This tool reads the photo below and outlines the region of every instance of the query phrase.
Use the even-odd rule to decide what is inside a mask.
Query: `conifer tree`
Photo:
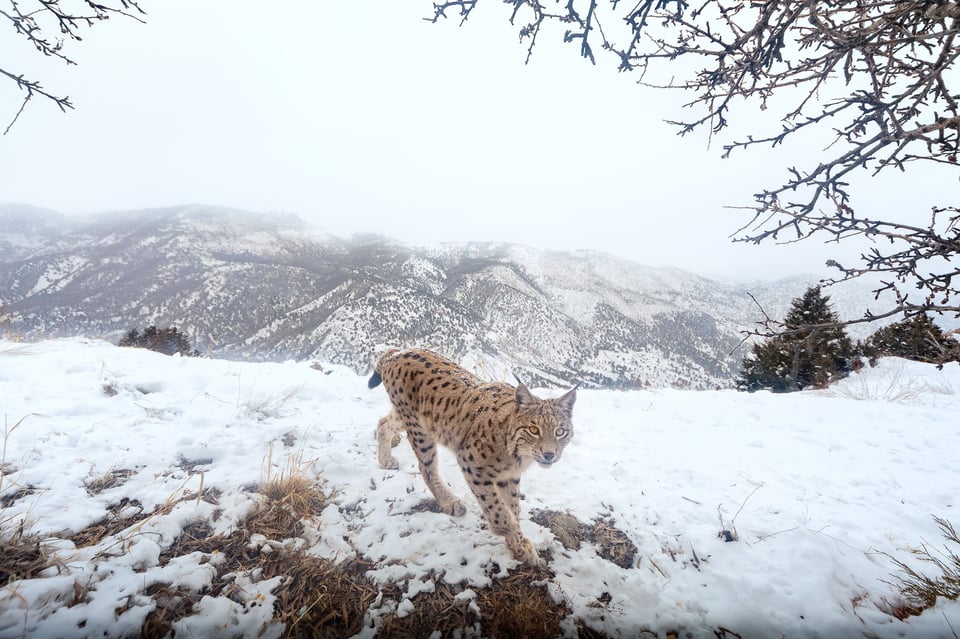
[[[142,348],[169,355],[180,354],[184,356],[196,355],[200,354],[196,350],[191,348],[188,338],[175,327],[161,328],[154,326],[148,326],[142,334],[136,329],[132,329],[118,342],[118,346]]]
[[[865,341],[862,347],[863,354],[870,359],[872,365],[878,357],[893,356],[929,363],[943,363],[949,361],[960,361],[960,345],[948,336],[924,313],[879,329]]]
[[[790,392],[812,386],[822,388],[836,379],[846,376],[853,368],[855,356],[853,345],[829,303],[829,296],[823,295],[818,285],[807,289],[803,296],[794,300],[784,322],[785,332],[754,345],[750,354],[743,359],[741,376],[737,381],[737,388],[750,391],[767,389],[777,392]]]

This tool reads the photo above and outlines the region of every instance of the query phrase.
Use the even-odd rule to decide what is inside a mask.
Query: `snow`
[[[727,391],[580,391],[574,413],[576,436],[554,469],[533,468],[523,477],[522,528],[537,547],[552,550],[550,591],[572,609],[566,632],[575,637],[574,618],[610,636],[633,637],[644,631],[710,638],[720,626],[746,637],[954,637],[960,626],[960,604],[942,600],[921,615],[901,622],[884,612],[883,601],[896,601],[894,559],[922,568],[909,549],[942,541],[933,515],[960,523],[955,511],[960,488],[955,452],[960,449],[960,369],[888,359],[826,390],[781,395]],[[160,564],[159,555],[188,525],[207,521],[214,533],[227,532],[250,510],[254,497],[247,489],[299,456],[336,497],[306,525],[301,543],[313,554],[338,561],[360,555],[373,563],[368,575],[377,583],[405,583],[405,596],[399,602],[377,601],[378,613],[410,614],[418,594],[435,590],[437,578],[467,586],[457,597],[467,600],[515,565],[504,544],[481,525],[481,514],[449,454],[441,455],[443,475],[464,499],[469,511],[460,519],[412,509],[428,495],[406,443],[396,449],[399,471],[377,468],[373,427],[389,407],[385,394],[344,367],[307,362],[253,363],[174,357],[82,339],[24,343],[0,340],[0,410],[6,427],[1,496],[9,499],[27,486],[33,490],[0,511],[0,522],[23,522],[26,531],[52,537],[45,549],[60,567],[0,588],[0,637],[135,636],[155,602],[144,589],[162,583],[201,593],[214,577],[215,565],[195,552]],[[175,636],[272,637],[284,635],[270,614],[279,580],[239,572],[234,597],[202,596],[190,614],[174,623]],[[624,569],[599,557],[591,543],[569,551],[528,517],[534,507],[568,512],[584,522],[607,516],[639,547],[635,565]],[[136,526],[81,549],[65,538],[103,519],[109,508],[125,502],[130,515],[169,506]],[[116,486],[92,495],[85,484],[113,470],[131,473]],[[183,496],[201,487],[222,490],[218,506]],[[83,602],[74,602],[76,583],[87,590]]]
[[[79,256],[65,256],[47,266],[46,270],[38,276],[37,282],[27,294],[27,296],[35,295],[42,292],[50,292],[63,289],[89,261]]]

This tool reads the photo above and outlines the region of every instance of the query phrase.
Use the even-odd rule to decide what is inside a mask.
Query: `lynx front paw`
[[[466,513],[466,509],[463,503],[459,499],[455,499],[452,501],[444,504],[440,504],[441,511],[446,514],[454,517],[458,517],[462,516]]]
[[[378,456],[378,463],[381,468],[391,470],[395,470],[399,469],[399,465],[397,460],[392,455],[382,456]]]
[[[543,562],[530,541],[524,537],[520,537],[520,539],[511,543],[508,543],[508,547],[515,559],[533,566],[538,566],[543,564]]]

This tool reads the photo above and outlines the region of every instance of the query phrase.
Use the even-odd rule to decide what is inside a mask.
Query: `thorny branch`
[[[911,315],[926,311],[960,314],[960,270],[952,264],[960,252],[960,208],[950,201],[934,207],[931,217],[920,211],[914,217],[924,223],[906,224],[881,220],[887,211],[858,212],[849,189],[851,178],[862,173],[870,177],[892,168],[903,171],[918,163],[956,168],[960,144],[960,91],[957,87],[960,22],[960,2],[936,0],[700,0],[636,0],[631,5],[615,0],[502,0],[513,8],[509,20],[529,19],[520,28],[520,40],[529,42],[528,59],[542,27],[549,21],[563,23],[565,42],[578,42],[582,55],[594,62],[594,48],[612,53],[621,71],[639,71],[642,85],[691,92],[690,119],[672,121],[681,136],[705,128],[712,137],[728,129],[734,110],[749,102],[767,111],[774,95],[790,100],[779,115],[779,130],[728,142],[723,147],[723,156],[758,145],[775,147],[798,133],[826,132],[833,139],[819,164],[790,168],[782,184],[759,191],[749,221],[733,235],[740,242],[793,242],[816,236],[835,243],[858,236],[869,244],[856,266],[827,262],[840,273],[826,284],[878,273],[885,281],[875,294],[892,300],[889,312],[863,316],[862,322],[902,313]],[[464,20],[478,0],[434,4],[436,21],[447,8],[458,7]],[[677,81],[671,76],[677,66],[659,66],[681,58],[694,61],[696,70]],[[648,77],[661,68],[671,80],[657,83]]]
[[[136,0],[116,0],[105,2],[89,0],[7,0],[0,9],[0,23],[8,23],[17,35],[25,40],[44,56],[58,58],[68,65],[76,64],[64,51],[65,41],[82,41],[81,32],[113,16],[122,16],[140,21],[144,12]],[[46,90],[39,81],[28,79],[24,75],[0,66],[0,76],[15,82],[24,95],[19,109],[3,133],[8,133],[33,97],[38,96],[52,102],[62,111],[74,108],[68,96],[61,96]]]

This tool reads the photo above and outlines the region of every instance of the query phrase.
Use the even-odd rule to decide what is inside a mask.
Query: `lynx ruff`
[[[431,351],[415,349],[402,351],[391,349],[381,357],[369,382],[370,389],[383,383],[392,404],[391,412],[379,420],[377,429],[378,463],[382,468],[397,469],[399,465],[390,448],[400,443],[396,433],[404,430],[418,461],[422,476],[443,512],[452,516],[462,516],[467,510],[439,475],[436,461],[437,445],[443,445],[454,452],[468,485],[478,500],[491,531],[504,538],[515,559],[533,564],[541,562],[530,541],[523,535],[519,523],[519,483],[522,472],[534,461],[547,468],[556,463],[573,435],[571,415],[576,398],[576,386],[559,398],[545,400],[534,397],[522,383],[515,388],[507,384],[484,382],[453,362]]]

